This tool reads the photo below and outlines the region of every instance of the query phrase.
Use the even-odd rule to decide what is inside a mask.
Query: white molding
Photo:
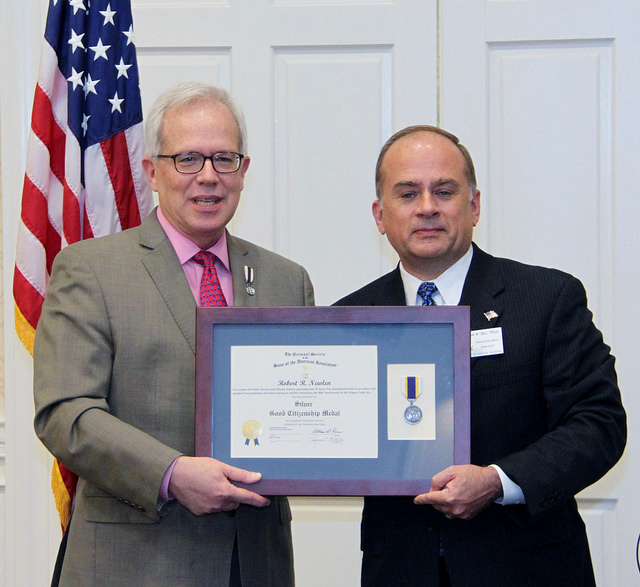
[[[5,420],[3,416],[0,420],[0,500],[4,500],[4,492],[6,484],[5,466],[6,456],[5,429]]]
[[[291,497],[290,501],[293,516],[292,531],[295,559],[295,572],[297,583],[306,587],[320,587],[326,585],[359,585],[361,563],[360,540],[360,523],[362,514],[363,500],[359,497]]]
[[[21,59],[0,59],[0,72],[2,79],[11,81],[0,87],[2,214],[2,244],[4,307],[4,375],[5,397],[3,436],[5,458],[2,469],[5,485],[0,487],[0,587],[18,585],[49,585],[60,536],[59,526],[55,527],[52,514],[55,510],[50,488],[51,459],[35,435],[33,428],[32,359],[15,334],[12,288],[16,241],[31,111],[39,64],[47,6],[45,0],[26,0],[7,3],[0,26],[0,49],[4,56],[19,52]]]
[[[616,560],[618,555],[617,548],[617,517],[618,499],[612,499],[577,497],[579,512],[585,522],[597,585],[613,586],[618,584],[616,565],[611,562]]]
[[[6,518],[5,514],[6,508],[6,476],[5,471],[6,453],[5,430],[5,420],[3,415],[0,419],[0,528],[4,528],[6,524]],[[5,542],[5,533],[0,531],[0,560],[4,564]],[[0,586],[4,585],[3,573],[0,573]]]

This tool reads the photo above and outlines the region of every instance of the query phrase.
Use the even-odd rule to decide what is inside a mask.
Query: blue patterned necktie
[[[220,284],[215,266],[216,255],[208,251],[200,251],[192,257],[197,262],[204,265],[204,269],[200,285],[200,304],[203,306],[228,306]]]
[[[435,292],[438,291],[436,285],[432,282],[422,282],[418,289],[418,295],[423,299],[422,306],[433,306],[437,305],[435,301],[432,297]]]

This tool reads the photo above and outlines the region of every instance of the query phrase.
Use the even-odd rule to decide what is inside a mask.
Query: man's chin
[[[200,226],[191,233],[191,238],[201,249],[206,250],[215,244],[221,237],[224,231],[224,226],[217,223],[213,225]]]
[[[429,243],[421,243],[421,246],[412,247],[410,252],[414,255],[413,256],[419,259],[429,260],[430,259],[437,259],[445,254],[445,249],[440,244],[435,242]]]

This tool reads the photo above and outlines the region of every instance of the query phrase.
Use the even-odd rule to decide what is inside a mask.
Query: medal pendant
[[[422,417],[422,410],[417,406],[412,404],[405,409],[404,416],[405,421],[410,424],[416,424],[421,421]]]

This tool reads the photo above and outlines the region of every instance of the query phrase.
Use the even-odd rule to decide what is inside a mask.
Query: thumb
[[[440,472],[433,476],[432,481],[431,487],[430,491],[440,491],[446,487],[446,485],[456,476],[448,469],[444,469],[446,470]]]

